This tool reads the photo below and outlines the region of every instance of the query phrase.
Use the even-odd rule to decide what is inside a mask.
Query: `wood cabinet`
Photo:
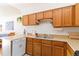
[[[79,4],[76,4],[75,7],[75,26],[79,26]]]
[[[53,14],[52,10],[47,10],[49,11],[44,11],[44,19],[48,19],[53,18],[52,15],[53,17],[52,13]]]
[[[37,21],[36,19],[36,15],[34,14],[30,14],[29,17],[29,25],[35,25]]]
[[[43,17],[44,13],[42,12],[40,12],[36,14],[36,19],[39,20],[43,20],[45,18]]]
[[[64,56],[64,48],[62,47],[57,46],[53,46],[52,49],[52,55],[55,56]]]
[[[75,10],[74,6],[69,6],[67,7],[55,9],[53,11],[53,23],[54,27],[70,27],[74,26],[75,22]]]
[[[74,52],[72,48],[67,44],[67,56],[73,56],[74,54]]]
[[[34,56],[64,56],[69,55],[70,52],[67,51],[71,51],[69,49],[71,48],[67,48],[67,43],[66,42],[58,41],[49,40],[41,39],[31,38],[27,38],[26,52],[28,54]]]
[[[53,41],[52,44],[52,56],[66,56],[67,54],[67,49],[66,51],[67,47],[66,49],[66,43],[65,42],[57,41]]]
[[[22,24],[25,26],[34,25],[38,24],[38,21],[36,19],[36,14],[32,14],[28,15],[24,15],[22,18],[23,20],[22,19]]]
[[[79,7],[79,3],[78,5],[77,3],[75,7],[74,5],[61,8],[53,9],[54,10],[49,10],[42,12],[32,14],[23,16],[23,22],[22,20],[23,25],[26,25],[24,26],[29,25],[34,25],[39,24],[40,21],[38,20],[48,19],[52,19],[53,21],[54,28],[55,27],[70,27],[79,26],[79,22],[78,18],[79,20],[78,14],[79,16],[79,10],[78,12]],[[76,16],[76,17],[75,18],[75,16]]]
[[[62,19],[63,21],[62,16],[62,9],[54,9],[53,12],[53,23],[54,27],[62,27]]]
[[[25,26],[29,25],[29,20],[28,15],[24,15],[22,18],[22,24]]]
[[[33,48],[32,42],[32,38],[26,38],[26,53],[30,55],[32,55],[32,50],[33,52],[32,46]]]
[[[42,40],[42,56],[51,56],[52,47],[51,46],[51,41],[49,40]]]
[[[63,20],[63,26],[65,27],[68,26],[66,27],[72,26],[75,24],[73,23],[75,19],[74,16],[75,18],[74,13],[75,12],[74,9],[75,9],[74,6],[67,6],[69,7],[64,7],[62,12],[63,12],[62,20],[63,18],[62,22]]]
[[[41,40],[37,39],[34,39],[33,42],[33,56],[41,56]]]

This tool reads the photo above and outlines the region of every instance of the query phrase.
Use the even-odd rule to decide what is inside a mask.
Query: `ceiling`
[[[46,10],[51,9],[62,7],[72,5],[76,3],[19,3],[15,4],[8,4],[20,10],[21,12],[21,14],[27,14],[37,12]]]
[[[22,13],[20,11],[19,9],[12,6],[8,4],[4,3],[0,3],[0,17],[8,16],[6,17],[11,16],[15,16]]]
[[[13,16],[17,14],[19,15],[23,15],[37,12],[46,10],[51,9],[62,7],[72,5],[76,3],[15,3],[11,4],[9,3],[5,3],[1,4],[0,2],[0,15],[5,16],[11,16],[12,15]]]

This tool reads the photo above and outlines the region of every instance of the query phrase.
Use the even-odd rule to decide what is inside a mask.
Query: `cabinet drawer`
[[[36,42],[37,43],[41,43],[42,40],[38,39],[33,39],[33,43]]]
[[[52,45],[50,44],[52,43],[51,40],[42,40],[42,44]]]
[[[32,44],[32,38],[26,38],[28,44],[28,42],[31,42]]]
[[[55,46],[63,46],[63,48],[66,44],[66,42],[56,41],[52,41],[52,45]]]

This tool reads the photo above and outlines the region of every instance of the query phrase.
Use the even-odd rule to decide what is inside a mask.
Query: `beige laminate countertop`
[[[21,38],[25,38],[26,36],[22,34],[17,34],[17,35],[5,37],[1,37],[0,39],[3,39],[1,40],[5,39],[10,41],[15,40]]]
[[[19,38],[26,38],[27,37],[39,39],[52,40],[53,40],[57,41],[55,40],[60,41],[67,42],[73,50],[74,51],[79,50],[79,40],[73,39],[71,39],[67,36],[59,36],[61,35],[57,36],[53,36],[53,38],[44,38],[32,36],[27,36],[22,34],[18,34],[20,35],[10,36],[6,38],[11,41]]]
[[[52,38],[41,38],[29,36],[25,36],[27,37],[39,39],[51,40],[60,41],[67,42],[69,45],[73,50],[74,51],[79,50],[79,40],[75,39],[71,39],[67,36],[55,36]]]

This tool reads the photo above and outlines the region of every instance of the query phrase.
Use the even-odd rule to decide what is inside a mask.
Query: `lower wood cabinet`
[[[73,56],[74,54],[74,52],[72,48],[67,44],[67,56]]]
[[[41,40],[39,39],[34,39],[33,42],[33,56],[41,56]]]
[[[42,40],[42,56],[51,56],[51,52],[52,50],[51,47],[52,49],[51,44],[51,40]]]
[[[64,56],[64,52],[65,54],[64,49],[65,48],[57,46],[53,46],[52,49],[52,56]]]
[[[32,47],[33,47],[32,42],[32,38],[25,38],[27,39],[26,42],[26,53],[30,55],[32,55],[32,50],[33,52]]]
[[[67,54],[67,49],[66,44],[68,43],[59,41],[53,41],[52,44],[52,56],[66,56]]]
[[[65,42],[57,41],[49,40],[45,40],[32,38],[27,38],[27,43],[26,48],[27,54],[34,56],[67,56],[67,43]]]
[[[51,45],[43,44],[42,44],[42,56],[51,56],[51,50],[52,52]]]

